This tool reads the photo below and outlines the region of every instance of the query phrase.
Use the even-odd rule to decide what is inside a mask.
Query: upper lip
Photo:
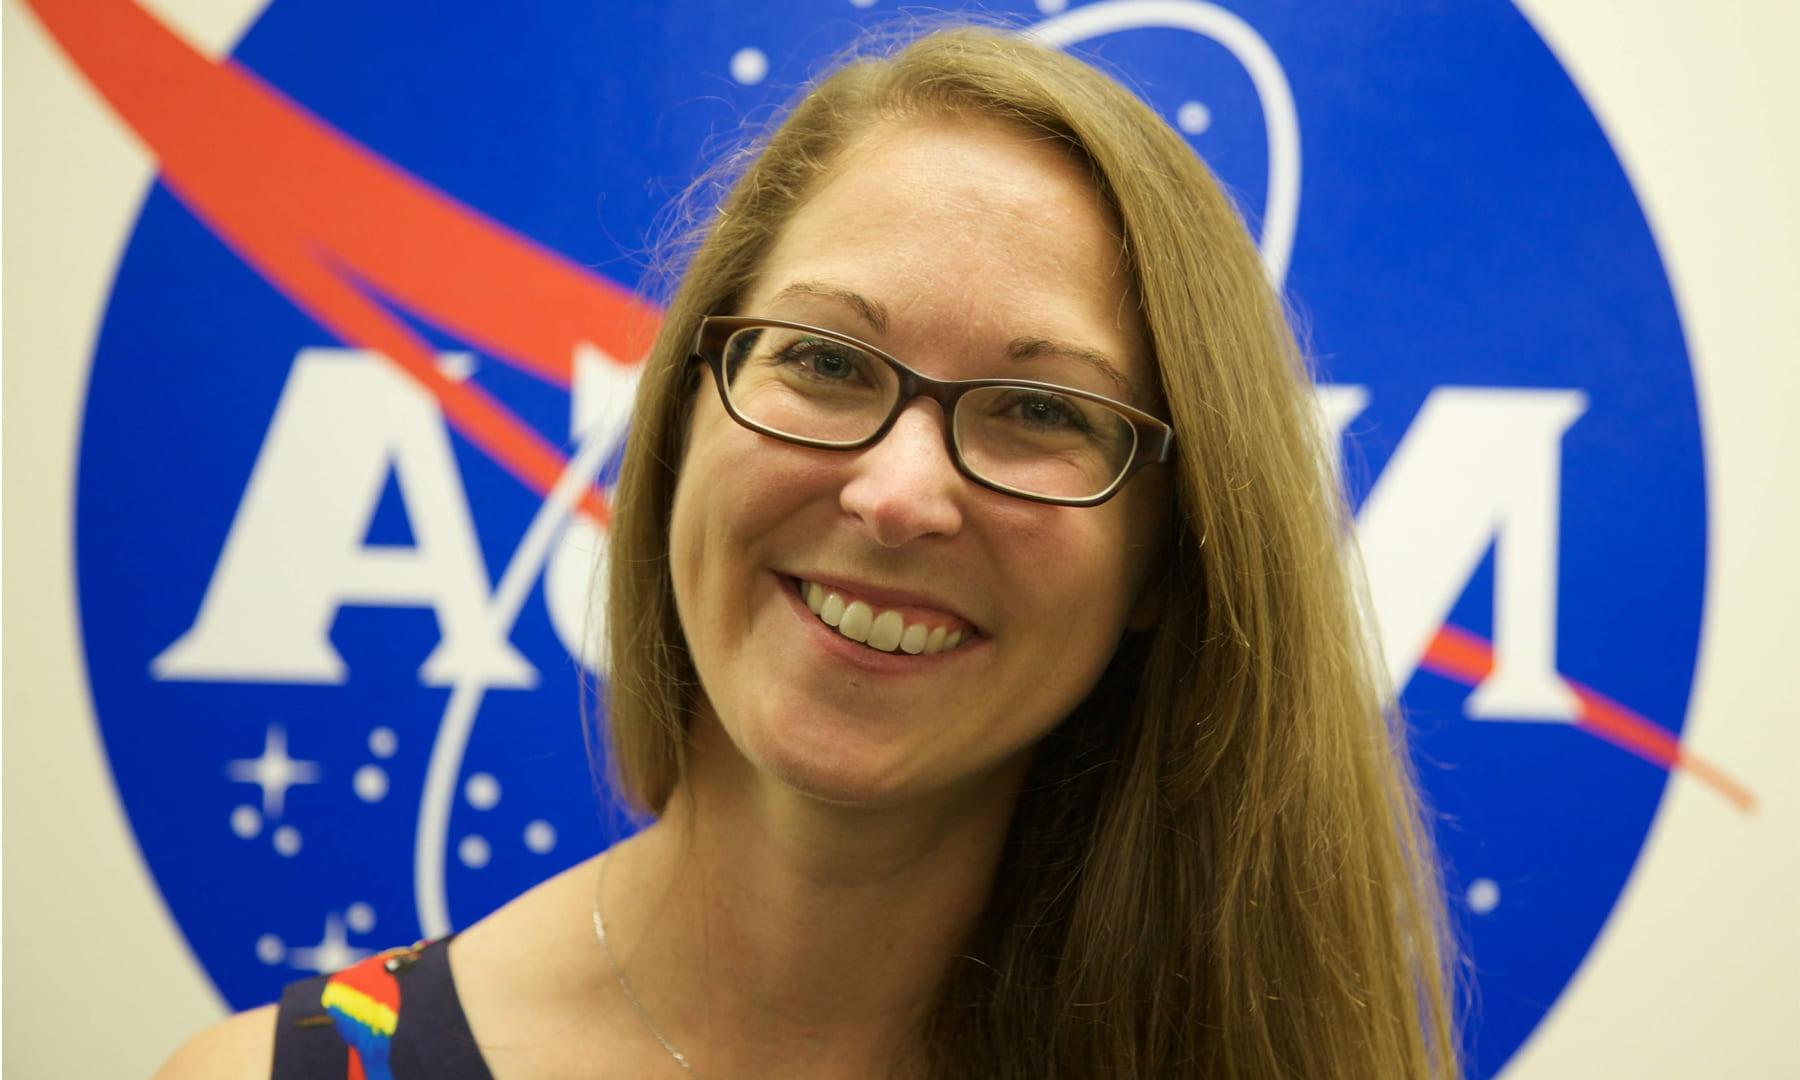
[[[959,609],[934,593],[892,588],[870,584],[866,582],[827,575],[801,572],[791,575],[799,580],[820,585],[823,589],[840,591],[869,602],[871,606],[896,608],[908,606],[934,609],[953,616],[967,624],[978,633],[982,632],[980,626]]]

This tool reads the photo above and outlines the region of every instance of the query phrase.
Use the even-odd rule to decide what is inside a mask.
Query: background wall
[[[1685,773],[1674,774],[1625,893],[1571,985],[1503,1075],[1513,1077],[1795,1075],[1800,1057],[1789,1028],[1800,994],[1799,809],[1785,781],[1799,747],[1790,679],[1800,647],[1800,577],[1790,561],[1800,539],[1793,478],[1800,442],[1791,423],[1800,332],[1800,208],[1791,192],[1800,152],[1791,113],[1800,85],[1788,48],[1800,35],[1800,13],[1778,0],[1695,7],[1682,4],[1535,0],[1520,5],[1598,115],[1649,219],[1675,292],[1698,384],[1707,458],[1710,564],[1701,648],[1684,747],[1727,769],[1759,802],[1747,816]],[[71,501],[80,415],[99,319],[153,166],[15,1],[5,4],[4,553],[5,1066],[21,1075],[146,1075],[184,1036],[222,1014],[222,1002],[192,958],[138,854],[101,753],[76,619]],[[225,53],[257,11],[256,3],[163,1],[151,7],[203,50]]]

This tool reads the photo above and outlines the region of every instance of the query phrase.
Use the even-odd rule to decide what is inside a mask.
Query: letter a
[[[478,677],[491,686],[534,686],[537,672],[487,618],[490,584],[442,417],[431,397],[373,353],[307,348],[296,359],[193,627],[151,662],[157,679],[342,683],[348,668],[328,638],[339,607],[349,604],[432,608],[443,638],[419,671],[422,683],[445,686],[463,677]],[[413,536],[411,546],[365,545],[364,540],[390,471],[398,484]]]

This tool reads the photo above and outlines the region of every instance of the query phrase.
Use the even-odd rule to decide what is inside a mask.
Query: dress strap
[[[289,985],[283,992],[278,1012],[272,1080],[424,1080],[492,1080],[462,1012],[448,960],[448,938],[374,955],[338,973],[313,977]]]

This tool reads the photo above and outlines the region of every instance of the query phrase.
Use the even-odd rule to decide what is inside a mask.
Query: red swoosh
[[[1684,769],[1719,793],[1747,814],[1755,811],[1756,801],[1752,793],[1711,764],[1681,745],[1676,735],[1593,689],[1572,680],[1565,680],[1582,703],[1575,726],[1666,770]],[[1475,634],[1447,624],[1436,634],[1419,666],[1469,686],[1474,686],[1486,678],[1494,666],[1492,644]]]
[[[481,388],[440,374],[431,347],[382,306],[385,300],[432,322],[486,353],[561,386],[569,386],[574,348],[587,342],[626,362],[640,358],[658,323],[659,313],[627,290],[602,279],[449,198],[349,139],[233,61],[211,61],[130,0],[26,0],[60,47],[157,159],[164,184],[236,254],[343,343],[380,353],[434,395],[451,425],[540,495],[547,494],[567,463],[562,454]],[[602,494],[590,489],[581,503],[582,512],[603,526],[609,517]]]

